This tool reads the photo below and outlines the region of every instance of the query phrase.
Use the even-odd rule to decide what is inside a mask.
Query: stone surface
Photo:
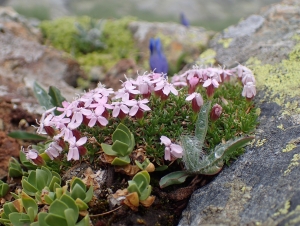
[[[300,225],[299,213],[300,205],[300,176],[299,172],[300,160],[300,149],[299,145],[300,140],[299,107],[300,95],[298,82],[300,78],[299,49],[300,1],[286,0],[281,3],[263,9],[260,15],[251,16],[238,24],[227,29],[218,35],[211,41],[210,46],[216,53],[217,62],[228,66],[234,65],[236,61],[244,64],[253,70],[257,79],[258,95],[255,99],[257,105],[260,109],[259,125],[255,133],[256,137],[255,142],[248,146],[244,155],[227,167],[209,184],[195,192],[192,196],[179,224],[183,226],[212,225]],[[224,42],[224,39],[233,39],[228,43]]]
[[[34,106],[30,109],[28,107],[28,103],[32,103],[33,97],[32,89],[35,81],[41,85],[47,90],[49,86],[53,85],[62,90],[62,94],[69,100],[72,100],[74,93],[78,92],[75,88],[77,78],[86,76],[80,68],[79,64],[69,56],[62,52],[41,44],[41,35],[38,29],[33,26],[25,19],[10,8],[0,8],[0,24],[1,28],[0,39],[0,44],[3,48],[0,48],[0,78],[4,80],[10,80],[10,88],[2,83],[2,88],[1,96],[5,96],[7,98],[11,96],[18,101],[22,100],[22,105],[29,110],[33,110],[37,108]],[[30,102],[24,101],[26,98]],[[16,84],[14,88],[11,85]]]

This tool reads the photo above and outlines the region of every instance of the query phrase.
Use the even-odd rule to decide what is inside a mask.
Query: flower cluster
[[[143,119],[145,111],[150,111],[149,100],[152,96],[159,98],[163,101],[169,98],[170,94],[177,96],[181,88],[187,86],[188,94],[186,100],[192,102],[192,109],[198,113],[203,103],[203,98],[197,89],[200,85],[205,88],[209,100],[213,97],[214,91],[219,85],[228,80],[235,75],[240,79],[244,86],[242,95],[249,99],[253,98],[256,93],[255,88],[255,79],[251,71],[245,67],[240,65],[235,68],[229,70],[221,68],[201,68],[196,66],[192,69],[187,71],[181,75],[174,75],[170,83],[167,77],[163,74],[151,72],[140,75],[135,79],[126,79],[121,88],[115,92],[110,88],[106,88],[101,84],[96,88],[80,95],[72,102],[64,101],[60,107],[49,109],[42,115],[37,132],[43,134],[47,134],[52,137],[52,141],[47,147],[45,152],[52,160],[58,157],[64,150],[68,151],[67,160],[79,160],[80,156],[87,152],[85,145],[89,139],[81,134],[79,127],[83,124],[91,128],[95,126],[104,127],[108,125],[110,118],[118,118],[122,120],[126,117],[134,117],[137,119]],[[170,160],[183,156],[180,148],[171,144],[167,137],[163,136],[161,142],[166,145],[165,154],[165,159]],[[219,111],[215,113],[221,113],[220,107]],[[27,157],[32,159],[31,155]]]

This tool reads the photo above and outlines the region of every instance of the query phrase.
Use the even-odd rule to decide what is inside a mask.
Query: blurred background
[[[47,20],[59,17],[76,15],[77,16],[86,15],[95,18],[120,18],[126,16],[131,16],[135,17],[139,20],[162,22],[179,22],[179,17],[180,13],[184,13],[191,25],[203,27],[212,30],[219,31],[227,27],[232,24],[236,24],[240,19],[259,12],[262,7],[269,4],[280,2],[280,0],[192,0],[143,0],[127,0],[125,1],[117,0],[43,0],[0,0],[0,5],[5,6],[11,6],[19,13],[27,17],[33,17],[42,20]]]

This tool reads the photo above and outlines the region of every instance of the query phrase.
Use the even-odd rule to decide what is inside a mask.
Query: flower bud
[[[222,113],[222,108],[219,104],[215,104],[212,108],[210,115],[211,120],[214,121],[216,121],[219,117],[220,119],[220,117]]]

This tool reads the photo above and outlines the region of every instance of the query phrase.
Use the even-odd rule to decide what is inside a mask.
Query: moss
[[[233,39],[232,38],[228,38],[226,39],[222,39],[218,40],[218,43],[223,45],[223,48],[227,49],[230,45],[230,43],[231,43]]]
[[[77,31],[74,25],[76,22],[81,24],[84,27],[89,26],[91,18],[86,16],[84,17],[67,17],[61,18],[51,21],[45,21],[41,23],[40,27],[47,42],[54,46],[56,48],[67,52],[73,55],[79,62],[85,71],[88,73],[93,66],[102,66],[106,71],[118,62],[122,58],[136,58],[138,52],[134,45],[134,40],[130,31],[127,29],[128,23],[134,20],[133,18],[126,17],[119,20],[106,20],[104,26],[102,33],[103,39],[107,47],[105,50],[98,50],[88,54],[83,54],[75,45],[75,41],[74,37]]]
[[[202,64],[209,65],[214,65],[216,62],[215,58],[216,56],[216,51],[212,49],[207,49],[207,50],[200,54],[199,58],[197,62],[197,64],[202,65]]]

